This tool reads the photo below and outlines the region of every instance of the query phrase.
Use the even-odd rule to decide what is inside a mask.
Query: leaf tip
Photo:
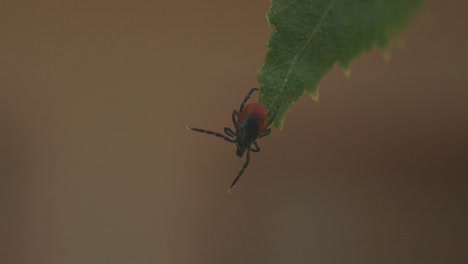
[[[396,44],[399,49],[400,47],[400,50],[404,50],[406,47],[406,40],[404,38],[400,38],[396,40]]]
[[[348,68],[342,68],[343,72],[346,77],[350,77],[351,75],[351,70]]]
[[[274,126],[280,131],[283,129],[284,117],[278,119],[274,122]]]
[[[308,94],[313,101],[317,103],[319,102],[319,89],[317,86],[317,89],[313,92],[309,92]]]
[[[383,58],[385,61],[389,61],[391,58],[391,53],[389,49],[388,48],[384,50],[383,49],[382,54]]]

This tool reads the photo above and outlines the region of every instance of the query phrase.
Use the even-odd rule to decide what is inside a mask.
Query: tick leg
[[[225,135],[212,131],[203,129],[187,127],[187,129],[189,129],[198,132],[205,133],[210,135],[214,135],[214,136],[222,138],[226,141],[230,142],[231,143],[235,143],[235,140],[230,138]]]
[[[237,110],[233,110],[232,117],[232,119],[234,127],[237,127],[237,120],[238,114],[239,114]]]
[[[261,150],[256,141],[254,141],[253,144],[255,147],[256,148],[251,147],[250,150],[254,152],[260,152],[260,150]]]
[[[269,128],[265,130],[259,137],[260,138],[264,137],[270,134],[271,133],[271,129]]]
[[[258,91],[258,88],[252,88],[246,96],[242,102],[240,106],[240,108],[239,112],[242,112],[245,104],[253,93],[256,91]]]
[[[247,167],[250,161],[250,149],[247,149],[246,160],[246,161],[240,171],[238,175],[234,180],[231,185],[228,191],[230,193],[231,193],[237,182],[240,178],[244,171]]]
[[[271,118],[267,124],[266,127],[269,127],[276,118],[279,108],[278,105],[275,109],[273,114]]]
[[[235,134],[233,130],[227,127],[224,128],[224,133],[231,137],[235,137]]]

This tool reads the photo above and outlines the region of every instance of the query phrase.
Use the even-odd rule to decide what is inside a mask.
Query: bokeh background
[[[305,98],[289,112],[282,131],[274,130],[271,136],[259,141],[263,152],[252,155],[252,162],[232,195],[226,190],[243,163],[235,154],[232,146],[221,140],[185,130],[186,125],[218,130],[231,123],[230,116],[250,88],[257,86],[257,72],[263,62],[270,33],[265,17],[269,1],[63,1],[21,1],[3,0],[0,6],[0,263],[390,263],[467,263],[468,227],[467,185],[468,165],[468,45],[466,1],[426,1],[425,7],[412,21],[403,37],[391,46],[391,59],[386,61],[377,49],[365,54],[351,64],[351,77],[346,77],[338,67],[322,81],[320,103]]]

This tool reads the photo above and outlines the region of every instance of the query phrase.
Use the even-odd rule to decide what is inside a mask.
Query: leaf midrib
[[[324,13],[315,27],[310,34],[306,42],[302,47],[301,49],[295,56],[291,62],[291,65],[283,82],[279,90],[281,90],[275,96],[273,101],[271,102],[275,103],[278,99],[279,95],[283,93],[283,91],[296,62],[305,50],[308,45],[309,45],[319,29],[323,20],[328,14],[335,1],[336,0],[330,0],[330,1]]]

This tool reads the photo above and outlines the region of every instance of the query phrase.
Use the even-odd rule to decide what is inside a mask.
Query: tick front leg
[[[242,102],[240,106],[239,112],[242,112],[246,102],[247,102],[252,94],[256,91],[258,91],[258,88],[252,88],[246,96]]]

